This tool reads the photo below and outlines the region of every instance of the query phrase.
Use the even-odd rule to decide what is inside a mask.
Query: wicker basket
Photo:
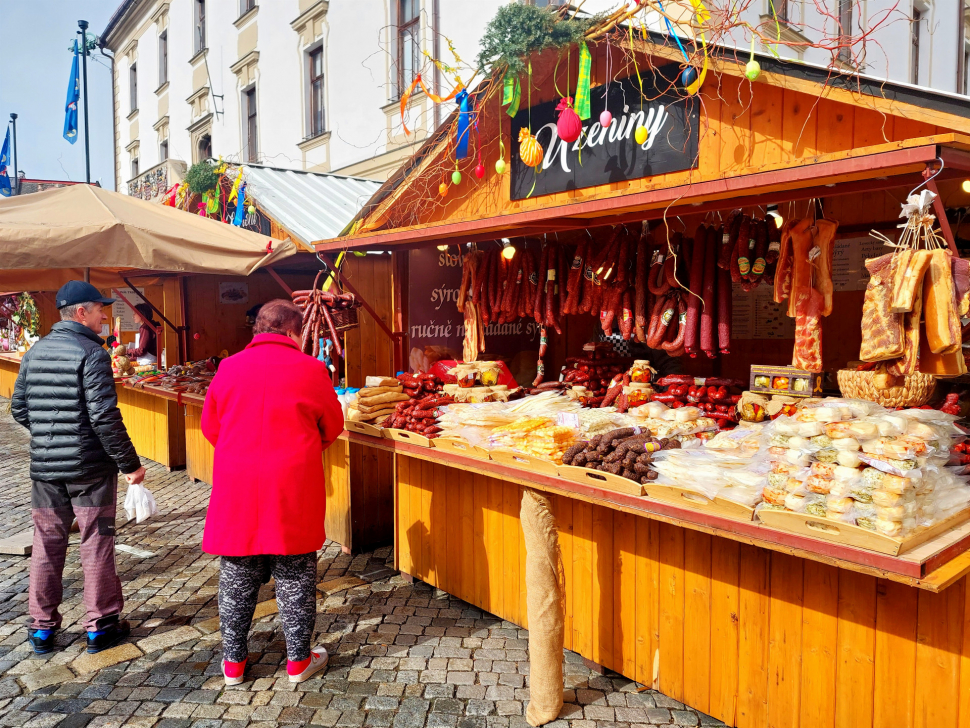
[[[936,376],[918,372],[904,377],[902,386],[877,388],[875,381],[878,371],[861,371],[842,369],[837,374],[840,389],[844,397],[867,400],[889,408],[919,407],[927,403],[935,392]]]
[[[358,309],[360,304],[356,304],[347,308],[329,309],[330,315],[336,330],[334,333],[341,333],[356,328],[359,324]]]

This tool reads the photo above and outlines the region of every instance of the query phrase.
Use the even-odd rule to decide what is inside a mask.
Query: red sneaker
[[[290,683],[300,683],[306,681],[313,675],[323,669],[327,666],[329,657],[326,649],[322,647],[318,647],[311,650],[309,661],[299,662],[288,661],[287,668],[288,675]]]
[[[245,681],[244,673],[248,657],[240,662],[232,662],[225,660],[222,661],[222,667],[226,685],[238,685]]]

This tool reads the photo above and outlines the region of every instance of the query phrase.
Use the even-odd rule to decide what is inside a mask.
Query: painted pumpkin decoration
[[[528,128],[523,127],[520,131],[519,138],[519,152],[522,162],[529,167],[536,167],[542,162],[544,153],[542,147],[534,135],[533,136]]]
[[[557,131],[559,138],[568,143],[572,143],[578,139],[582,130],[582,122],[578,115],[572,106],[572,97],[563,97],[559,103],[556,110],[560,112],[557,122]]]

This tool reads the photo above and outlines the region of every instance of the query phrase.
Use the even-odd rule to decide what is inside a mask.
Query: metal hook
[[[907,198],[913,195],[922,187],[926,185],[936,177],[943,172],[945,164],[942,158],[938,156],[937,160],[940,164],[940,169],[928,177],[925,178],[924,181],[908,193]]]

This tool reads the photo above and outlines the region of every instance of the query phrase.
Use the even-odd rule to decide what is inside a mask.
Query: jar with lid
[[[649,360],[635,360],[631,369],[631,381],[641,383],[650,383],[651,369]]]

